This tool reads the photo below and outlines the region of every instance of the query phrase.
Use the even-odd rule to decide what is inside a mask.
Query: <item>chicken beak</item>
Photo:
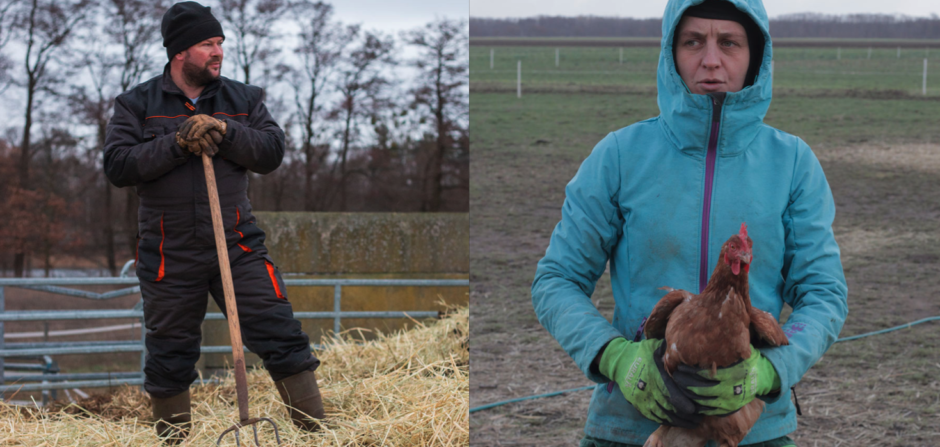
[[[742,253],[739,258],[743,263],[750,264],[752,260],[752,254],[750,253]]]

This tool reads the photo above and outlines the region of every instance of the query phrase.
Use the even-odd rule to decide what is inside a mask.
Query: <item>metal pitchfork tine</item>
[[[239,429],[244,426],[251,425],[253,432],[255,444],[256,446],[260,446],[258,439],[258,432],[256,424],[261,421],[265,421],[269,423],[273,426],[278,445],[280,445],[280,440],[278,430],[276,425],[270,418],[251,418],[246,421],[237,423],[223,432],[217,441],[217,445],[220,445],[221,440],[228,432],[234,432],[236,440],[236,445],[241,446],[240,442]]]
[[[239,422],[223,432],[217,440],[217,446],[226,434],[234,431],[237,445],[241,447],[238,429],[250,425],[253,429],[255,445],[260,447],[257,431],[257,424],[262,421],[270,423],[274,428],[277,444],[281,444],[277,427],[271,419],[265,418],[249,418],[248,403],[248,394],[245,361],[233,284],[222,220],[214,169],[211,158],[203,151],[202,158],[206,180],[211,214],[222,282],[234,361],[237,401],[239,413]]]

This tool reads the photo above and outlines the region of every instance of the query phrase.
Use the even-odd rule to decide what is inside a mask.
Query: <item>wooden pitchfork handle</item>
[[[249,412],[247,382],[245,360],[230,265],[219,200],[217,186],[212,159],[203,151],[201,156],[204,168],[213,227],[219,262],[220,272],[222,278],[227,318],[230,334],[234,362],[237,399],[239,414],[239,422],[225,431],[219,438],[218,444],[226,433],[235,430],[236,440],[240,444],[237,430],[243,426],[251,425],[255,433],[255,443],[258,444],[257,435],[257,430],[253,425],[263,420],[273,424],[278,444],[281,444],[276,424],[268,418],[249,418]]]

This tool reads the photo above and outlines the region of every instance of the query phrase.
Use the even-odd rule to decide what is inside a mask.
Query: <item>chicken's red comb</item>
[[[746,223],[742,223],[739,233],[739,238],[746,243],[748,237]]]

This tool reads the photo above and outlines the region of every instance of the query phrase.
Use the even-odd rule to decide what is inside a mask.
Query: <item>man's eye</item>
[[[726,47],[730,47],[737,46],[737,43],[733,41],[726,41],[722,42],[722,45]]]

